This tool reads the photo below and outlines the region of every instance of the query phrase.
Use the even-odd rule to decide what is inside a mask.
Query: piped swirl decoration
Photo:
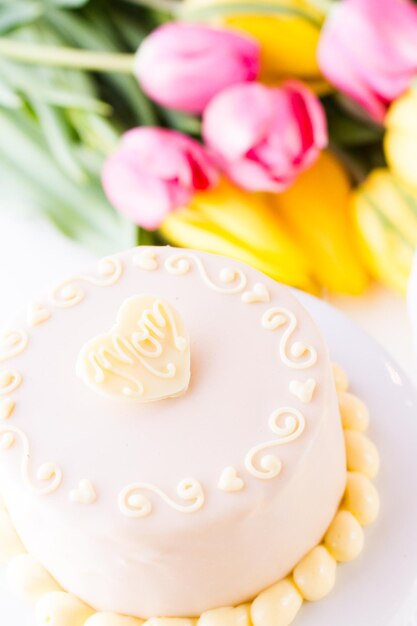
[[[270,454],[266,454],[260,457],[258,468],[255,464],[256,457],[270,448],[290,443],[299,438],[305,429],[305,419],[302,413],[295,408],[287,407],[283,407],[274,411],[269,418],[269,427],[277,436],[277,438],[260,444],[252,448],[247,454],[245,458],[245,466],[249,473],[258,479],[267,480],[277,477],[280,473],[283,465],[277,456]]]
[[[126,516],[133,518],[142,518],[147,516],[152,512],[153,508],[152,502],[142,491],[150,492],[158,496],[168,505],[177,512],[184,513],[192,513],[198,511],[203,507],[205,500],[203,489],[200,483],[192,477],[181,481],[177,487],[177,495],[185,504],[179,503],[171,498],[163,491],[157,487],[148,483],[133,483],[125,487],[121,492],[118,499],[120,511]]]
[[[23,431],[13,426],[7,426],[0,428],[0,450],[7,450],[13,447],[16,443],[18,438],[22,444],[21,467],[21,473],[24,481],[30,489],[34,491],[39,495],[46,495],[56,491],[61,484],[62,480],[62,472],[59,466],[52,462],[46,462],[39,467],[36,473],[36,477],[38,481],[44,484],[44,486],[40,486],[33,482],[31,477],[30,466],[31,451],[28,438]]]
[[[13,370],[0,371],[0,396],[6,395],[17,389],[21,385],[22,381],[22,376],[17,372]]]
[[[144,402],[159,400],[181,394],[188,388],[190,377],[190,351],[189,340],[179,313],[167,302],[150,295],[138,295],[127,299],[120,308],[115,326],[108,334],[99,336],[91,340],[82,348],[77,363],[77,374],[92,390],[116,397],[130,398]]]
[[[117,257],[105,257],[98,262],[97,269],[97,276],[84,274],[77,275],[59,284],[51,293],[50,298],[53,305],[60,308],[69,308],[78,304],[85,298],[85,292],[78,283],[85,282],[98,287],[107,287],[116,283],[122,275],[123,267],[121,260]]]
[[[217,284],[212,281],[207,272],[203,263],[199,257],[193,254],[185,253],[183,254],[176,254],[167,258],[165,262],[165,267],[168,272],[173,275],[183,275],[188,273],[191,269],[193,264],[196,266],[205,284],[212,289],[217,292],[225,294],[236,294],[241,292],[246,287],[247,279],[244,273],[240,270],[229,268],[224,268],[220,271],[219,278],[221,284]]]
[[[0,336],[0,363],[18,355],[24,351],[28,343],[28,335],[23,329],[10,329],[3,332]]]
[[[267,310],[262,316],[261,323],[264,329],[273,331],[282,327],[286,326],[285,330],[282,336],[279,349],[281,359],[286,366],[293,369],[308,369],[317,363],[317,352],[314,347],[297,340],[291,344],[291,339],[293,334],[297,327],[297,320],[295,315],[287,309],[282,307],[274,307]]]

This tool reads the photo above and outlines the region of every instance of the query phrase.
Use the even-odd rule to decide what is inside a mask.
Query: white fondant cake
[[[194,616],[213,608],[240,605],[291,572],[297,563],[320,542],[336,513],[346,485],[345,443],[327,348],[314,322],[288,289],[242,264],[218,256],[169,248],[139,248],[102,261],[91,273],[75,275],[42,299],[3,336],[0,359],[0,489],[13,522],[28,552],[38,560],[61,586],[96,609],[145,618],[153,616]]]

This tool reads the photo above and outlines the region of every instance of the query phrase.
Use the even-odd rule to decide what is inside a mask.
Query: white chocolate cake
[[[53,583],[48,595],[38,593],[38,624],[65,625],[61,606],[78,602],[84,613],[73,625],[123,626],[142,622],[126,618],[194,617],[215,609],[245,604],[281,580],[300,598],[304,570],[294,570],[306,555],[316,563],[349,559],[350,550],[340,544],[339,526],[349,529],[353,553],[362,541],[359,523],[368,524],[376,515],[377,497],[368,480],[376,474],[377,453],[362,433],[365,408],[346,391],[342,372],[338,374],[342,394],[346,445],[328,350],[316,325],[290,290],[247,266],[218,256],[166,247],[142,247],[103,260],[91,271],[74,275],[30,307],[2,336],[0,348],[0,488],[9,518],[19,537],[19,551]],[[342,511],[338,512],[347,483],[346,444],[351,471]],[[330,551],[319,545],[333,521],[336,525],[327,539]],[[15,559],[11,577],[17,580],[29,575],[21,572]],[[366,487],[368,500],[358,502],[358,493]],[[272,625],[255,616],[251,616],[256,626]],[[319,594],[304,592],[304,599],[318,600]],[[277,626],[291,622],[275,620]]]

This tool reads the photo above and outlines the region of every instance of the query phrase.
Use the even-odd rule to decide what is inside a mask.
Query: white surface
[[[416,493],[417,473],[417,456],[415,452],[417,441],[417,402],[413,392],[395,366],[373,342],[342,316],[331,314],[323,302],[301,295],[314,315],[320,310],[321,326],[329,342],[332,356],[348,370],[355,391],[366,400],[373,414],[372,435],[382,453],[383,465],[379,482],[383,505],[380,521],[368,531],[365,554],[356,562],[339,568],[339,580],[335,592],[323,602],[305,607],[296,623],[302,626],[353,626],[412,626],[417,624],[417,602],[413,596],[417,566],[417,542],[414,538],[417,525],[417,503],[409,496]],[[91,256],[56,235],[49,226],[39,222],[31,223],[0,215],[0,322],[4,322],[15,310],[23,307],[48,285],[91,260]],[[375,290],[363,299],[332,298],[333,302],[366,328],[386,346],[409,372],[413,372],[411,343],[404,302],[382,290]],[[0,572],[0,623],[9,626],[35,626],[34,613],[10,597],[4,582],[4,572]]]

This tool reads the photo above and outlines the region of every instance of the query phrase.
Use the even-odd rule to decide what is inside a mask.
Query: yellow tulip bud
[[[170,214],[165,221],[160,230],[163,237],[173,244],[225,255],[246,263],[269,275],[279,281],[310,291],[317,291],[317,287],[311,277],[308,263],[302,251],[292,239],[278,215],[273,211],[266,196],[246,192],[224,180],[214,189],[196,194],[188,207]]]
[[[228,26],[247,34],[258,40],[261,45],[261,80],[271,85],[280,83],[284,79],[297,78],[305,82],[317,93],[325,93],[331,89],[322,76],[317,63],[317,48],[324,15],[306,0],[257,0],[249,2],[244,0],[186,0],[183,5],[183,13],[192,17]]]
[[[349,199],[351,188],[349,179],[344,169],[334,155],[329,152],[323,152],[315,164],[300,176],[288,190],[281,194],[276,194],[273,198],[277,213],[286,223],[290,231],[309,259],[316,279],[320,284],[331,292],[361,294],[368,284],[368,277],[359,257],[359,251],[355,249],[353,229],[349,213]]]
[[[380,169],[372,172],[363,184],[352,194],[352,207],[364,260],[372,274],[382,282],[391,287],[405,293],[408,279],[411,269],[414,251],[417,245],[417,189],[406,185],[398,179],[387,169]]]
[[[417,150],[417,91],[413,89],[402,96],[391,106],[387,115],[385,123],[387,130],[384,142],[385,152],[387,161],[393,173],[404,182],[410,185],[417,187],[417,161],[415,157]]]

